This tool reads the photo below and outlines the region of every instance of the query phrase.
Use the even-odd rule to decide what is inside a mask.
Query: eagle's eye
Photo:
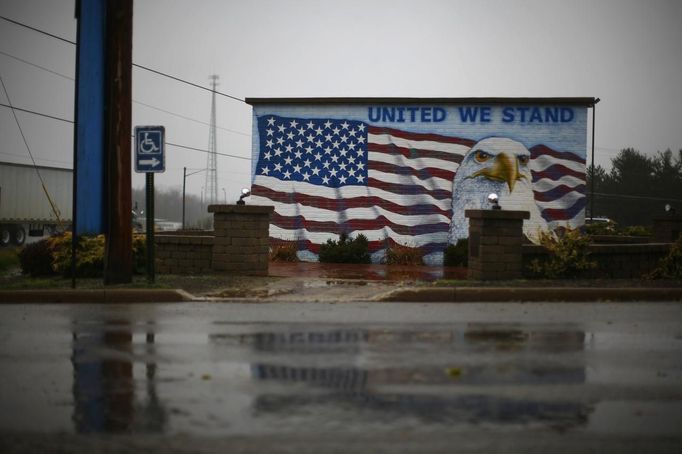
[[[521,155],[517,157],[519,163],[523,165],[524,165],[528,164],[529,160],[529,156],[525,155]]]
[[[492,157],[492,155],[482,150],[477,150],[475,156],[476,161],[480,163],[486,162],[488,160]]]

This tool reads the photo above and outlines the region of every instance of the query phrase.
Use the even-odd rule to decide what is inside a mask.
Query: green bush
[[[651,236],[652,234],[649,228],[642,226],[627,226],[621,230],[620,234],[627,236]]]
[[[682,237],[680,237],[672,246],[670,251],[667,256],[660,261],[656,269],[644,277],[651,279],[673,279],[678,280],[682,279]]]
[[[13,248],[9,248],[5,249],[0,249],[0,274],[10,270],[20,264],[19,259],[19,252]]]
[[[101,277],[103,271],[105,242],[103,234],[94,237],[81,235],[78,239],[76,250],[77,259],[76,264],[76,275],[80,277]],[[51,237],[48,241],[52,242],[53,260],[53,268],[59,274],[66,277],[70,277],[72,272],[72,239],[71,232],[67,232],[62,235]]]
[[[139,274],[144,274],[146,271],[146,235],[142,234],[133,234],[132,242],[133,262],[133,272]]]
[[[385,261],[388,265],[423,265],[423,259],[424,253],[422,249],[415,247],[409,247],[396,243],[387,245]]]
[[[19,262],[23,274],[27,274],[32,277],[47,276],[56,274],[51,264],[53,259],[51,245],[47,238],[34,243],[28,244],[23,247],[19,254]]]
[[[616,229],[614,224],[610,223],[594,223],[592,224],[586,224],[584,227],[584,232],[588,235],[616,235]]]
[[[72,251],[71,232],[65,232],[26,246],[20,254],[20,261],[22,273],[32,276],[41,276],[59,274],[65,277],[71,277]],[[101,277],[103,273],[105,240],[103,235],[96,236],[79,236],[76,253],[77,257],[76,275],[80,277]],[[133,271],[139,273],[144,272],[146,260],[146,241],[144,235],[133,235],[132,247],[133,253]]]
[[[449,244],[444,252],[444,266],[453,266],[468,267],[468,239],[459,239],[456,244]]]
[[[545,261],[541,261],[535,258],[531,263],[530,268],[531,272],[537,276],[551,279],[558,278],[568,278],[575,277],[584,271],[592,269],[596,267],[596,262],[589,260],[589,246],[592,239],[587,235],[583,235],[577,230],[567,229],[560,234],[544,231],[540,231],[538,237],[540,243],[549,253],[549,258]]]
[[[331,263],[370,263],[370,256],[368,248],[368,240],[364,235],[360,234],[355,239],[351,239],[347,234],[342,233],[337,242],[330,239],[324,244],[320,248],[319,258],[320,262]]]

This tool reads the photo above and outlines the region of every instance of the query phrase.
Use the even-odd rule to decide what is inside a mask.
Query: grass
[[[18,250],[14,248],[2,248],[0,251],[0,276],[18,267],[19,265]]]
[[[149,283],[145,275],[134,275],[131,283],[105,286],[109,288],[151,288],[162,289],[179,288],[195,295],[200,295],[232,288],[254,288],[277,279],[268,277],[232,276],[219,274],[187,275],[177,275],[157,274],[154,284]],[[41,277],[32,277],[18,274],[18,269],[16,273],[0,275],[0,290],[63,289],[71,288],[71,279],[59,276]],[[76,278],[76,289],[100,289],[105,287],[102,278]]]

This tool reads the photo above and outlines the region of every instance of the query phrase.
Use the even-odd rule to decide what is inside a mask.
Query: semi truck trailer
[[[22,245],[26,240],[27,236],[42,236],[63,229],[69,228],[72,221],[72,170],[63,168],[19,164],[0,162],[0,247],[11,245]]]

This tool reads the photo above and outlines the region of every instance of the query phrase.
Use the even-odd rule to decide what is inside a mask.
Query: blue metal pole
[[[74,221],[73,234],[98,234],[104,232],[104,186],[105,128],[104,124],[105,102],[105,74],[106,0],[80,0],[78,4],[77,83],[77,97],[75,133],[76,146],[74,169],[75,175],[74,196],[76,203],[73,211],[79,214]]]

